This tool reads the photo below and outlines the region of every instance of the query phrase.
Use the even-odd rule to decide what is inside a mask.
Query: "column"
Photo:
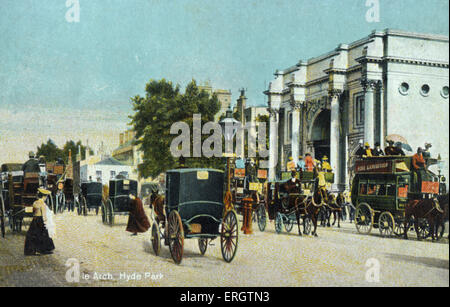
[[[276,176],[276,168],[278,161],[278,109],[269,108],[268,110],[270,114],[269,119],[270,125],[269,146],[269,180],[274,181]]]
[[[292,154],[294,161],[297,161],[300,154],[300,121],[300,113],[301,103],[299,102],[291,101],[292,113],[292,127],[290,127],[292,132],[291,144]]]
[[[375,142],[374,135],[375,123],[374,118],[375,114],[374,110],[375,94],[375,89],[378,81],[372,80],[363,80],[362,83],[365,92],[364,111],[365,115],[364,120],[364,142],[368,142],[371,147],[373,147]]]
[[[385,111],[384,113],[385,106],[384,87],[384,82],[379,81],[378,86],[380,97],[380,119],[379,130],[380,128],[379,135],[379,141],[382,149],[385,145]]]
[[[333,169],[335,177],[335,182],[333,188],[333,190],[340,185],[341,181],[340,162],[339,156],[340,152],[340,140],[341,136],[340,129],[340,110],[339,99],[342,92],[339,90],[333,90],[329,93],[331,101],[331,110],[330,133],[330,163]]]

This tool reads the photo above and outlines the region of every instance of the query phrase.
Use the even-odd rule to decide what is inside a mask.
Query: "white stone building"
[[[122,174],[128,178],[132,171],[132,167],[121,162],[111,157],[88,156],[85,160],[80,161],[80,181],[85,182],[90,180],[95,181],[100,181],[104,185],[109,185],[109,180],[114,179],[117,175]]]
[[[349,182],[352,171],[352,157],[360,140],[368,141],[372,147],[376,141],[384,147],[386,135],[397,134],[405,137],[414,150],[428,141],[433,145],[431,152],[435,156],[440,154],[446,165],[444,174],[448,179],[449,145],[449,86],[449,40],[447,36],[412,33],[388,29],[383,31],[374,31],[368,36],[349,44],[340,44],[335,50],[306,61],[301,61],[290,68],[276,71],[275,78],[265,93],[268,97],[270,115],[271,145],[269,177],[273,179],[278,170],[284,170],[288,156],[297,157],[301,154],[310,153],[318,159],[327,154],[336,175],[335,188],[343,189]]]

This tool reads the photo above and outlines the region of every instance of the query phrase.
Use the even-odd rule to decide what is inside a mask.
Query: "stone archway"
[[[324,109],[318,113],[313,122],[310,129],[308,138],[310,143],[313,150],[314,157],[320,160],[324,156],[330,157],[330,131],[331,111],[327,109]]]

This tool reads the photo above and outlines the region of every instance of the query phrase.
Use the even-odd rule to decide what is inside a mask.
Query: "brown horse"
[[[338,193],[337,198],[334,194],[327,192],[328,194],[326,205],[330,211],[330,213],[327,217],[327,227],[330,227],[335,225],[337,219],[338,224],[338,228],[340,228],[341,213],[343,209],[343,207],[345,203],[345,199],[342,193]],[[333,223],[331,225],[330,223],[331,219],[331,215],[333,215],[334,219]]]
[[[407,231],[411,218],[414,217],[414,226],[417,234],[418,240],[423,239],[419,233],[419,226],[418,228],[419,219],[426,219],[430,227],[432,239],[432,241],[435,241],[437,236],[437,223],[442,217],[444,213],[440,207],[437,199],[433,198],[434,199],[427,199],[413,200],[409,201],[405,207],[404,234],[404,238],[407,239]]]
[[[154,197],[150,197],[151,201],[150,202],[150,208],[153,208],[155,213],[156,213],[156,217],[155,218],[157,223],[162,225],[163,229],[165,226],[165,219],[166,221],[164,202],[165,204],[165,197],[161,195],[154,195]]]
[[[445,223],[449,221],[449,195],[448,193],[446,194],[437,196],[437,200],[442,210],[444,211],[442,215],[438,220],[436,224],[436,230],[438,233],[438,239],[442,237],[444,233],[445,229]]]
[[[315,189],[315,190],[312,196],[299,198],[296,199],[296,205],[298,209],[295,213],[299,216],[303,213],[307,217],[311,218],[314,227],[312,233],[317,238],[317,227],[318,215],[324,203],[325,196],[323,195],[324,191],[321,189]],[[303,219],[303,225],[305,229],[305,219]],[[299,233],[300,231],[300,223],[299,226]],[[298,222],[299,221],[299,217],[297,217]]]

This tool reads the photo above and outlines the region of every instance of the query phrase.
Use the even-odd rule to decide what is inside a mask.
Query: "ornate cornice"
[[[328,92],[329,97],[332,98],[338,98],[338,100],[343,93],[343,91],[339,89],[330,89]]]
[[[301,110],[301,109],[303,105],[303,103],[298,101],[291,100],[290,103],[291,108],[294,110],[297,110],[295,111]]]
[[[382,85],[382,81],[380,80],[373,80],[364,78],[362,79],[361,80],[361,86],[363,87],[364,91],[373,91],[379,89]]]

